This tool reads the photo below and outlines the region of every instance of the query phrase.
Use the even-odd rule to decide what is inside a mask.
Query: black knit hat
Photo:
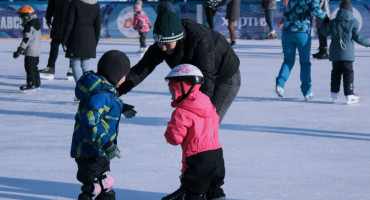
[[[350,0],[341,0],[340,8],[342,8],[346,9],[350,11],[353,11],[352,6],[350,2]]]
[[[116,85],[123,77],[129,73],[130,67],[130,61],[126,54],[120,51],[116,50],[111,50],[103,54],[98,63],[97,72],[97,73],[107,79],[111,84]]]
[[[183,34],[184,32],[182,24],[180,19],[174,12],[170,11],[166,3],[162,2],[158,5],[157,10],[157,18],[154,25],[153,34],[154,39],[156,42],[167,43],[173,42],[183,38]]]

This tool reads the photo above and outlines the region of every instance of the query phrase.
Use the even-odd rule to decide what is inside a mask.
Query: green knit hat
[[[182,24],[180,19],[176,14],[169,10],[166,3],[162,2],[158,5],[157,10],[157,18],[154,24],[153,35],[155,41],[157,42],[164,43],[168,43],[176,41],[182,38],[183,38],[183,33],[184,33]]]

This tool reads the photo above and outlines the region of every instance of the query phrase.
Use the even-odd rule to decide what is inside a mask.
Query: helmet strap
[[[180,81],[181,90],[182,92],[182,97],[177,101],[180,102],[183,100],[187,97],[188,97],[195,85],[196,84],[192,84],[192,85],[188,91],[187,92],[186,94],[184,89],[183,82],[183,81]]]

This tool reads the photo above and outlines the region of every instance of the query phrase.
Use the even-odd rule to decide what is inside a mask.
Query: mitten
[[[13,53],[13,58],[17,58],[22,54],[24,53],[24,49],[20,47],[19,47],[16,49],[18,50]]]
[[[125,104],[123,105],[122,114],[127,118],[131,118],[135,117],[136,113],[138,113],[134,110],[134,106],[133,106],[129,104]]]
[[[116,145],[109,141],[104,147],[107,146],[106,148],[102,148],[104,149],[108,160],[112,160],[115,156],[116,157],[120,158],[120,151],[118,147]]]

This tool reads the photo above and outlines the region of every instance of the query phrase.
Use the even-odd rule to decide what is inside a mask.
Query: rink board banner
[[[99,2],[101,9],[101,38],[126,39],[135,38],[139,37],[138,32],[132,28],[133,16],[133,2],[105,2]],[[42,34],[44,38],[49,36],[50,30],[46,24],[45,15],[47,7],[47,1],[28,1],[24,2],[0,2],[0,38],[22,38],[22,31],[21,22],[16,12],[23,5],[29,5],[33,7],[37,16],[40,21]],[[242,2],[241,9],[241,15],[239,20],[235,22],[235,32],[238,39],[264,39],[269,31],[265,18],[264,10],[259,2]],[[207,25],[204,9],[203,5],[201,1],[190,1],[186,2],[180,2],[175,4],[175,11],[181,19],[189,19]],[[355,18],[360,22],[360,32],[366,37],[370,38],[370,23],[363,23],[370,20],[370,1],[362,1],[360,2],[352,2]],[[227,28],[228,22],[225,18],[226,6],[219,8],[214,18],[215,29],[221,33],[227,38],[229,38],[229,33]],[[143,8],[153,26],[156,18],[156,9],[159,2],[144,2]],[[281,3],[278,1],[277,9],[274,13],[274,27],[279,38],[281,35],[281,31],[278,24],[282,18],[283,10]],[[331,18],[335,18],[337,12],[339,7],[339,2],[330,2]],[[317,37],[315,25],[315,19],[313,22],[312,37]],[[153,38],[152,28],[148,34],[148,38]]]

